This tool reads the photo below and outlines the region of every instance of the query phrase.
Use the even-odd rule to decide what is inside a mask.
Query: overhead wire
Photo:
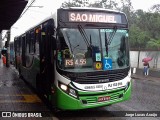
[[[31,0],[33,1],[27,6],[25,7],[27,7],[22,13],[18,19],[19,19],[26,13],[29,8],[30,7],[31,7],[34,2],[35,2],[35,0]]]

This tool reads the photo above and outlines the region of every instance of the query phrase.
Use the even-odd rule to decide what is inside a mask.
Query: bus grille
[[[106,73],[96,74],[85,76],[81,76],[76,78],[75,82],[79,83],[80,84],[91,84],[106,83],[116,81],[123,79],[128,75],[128,70],[122,70],[120,71],[116,71],[118,72],[112,71],[110,71]]]
[[[110,100],[108,101],[103,101],[106,102],[113,101],[119,99],[123,97],[123,92],[125,91],[121,90],[123,91],[113,93],[111,94],[107,94],[107,96],[110,96]],[[82,96],[82,103],[85,104],[89,104],[98,103],[98,97],[97,96],[94,96],[90,97],[86,97],[84,100]]]

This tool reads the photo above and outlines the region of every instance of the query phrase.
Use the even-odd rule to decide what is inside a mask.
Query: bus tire
[[[56,108],[58,107],[52,106],[52,110],[55,114],[59,114],[59,113],[63,112],[63,110]]]

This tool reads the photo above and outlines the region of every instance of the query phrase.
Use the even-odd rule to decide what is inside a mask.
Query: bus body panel
[[[21,74],[26,81],[30,84],[32,85],[32,87],[36,88],[36,78],[38,73],[39,75],[40,69],[40,63],[39,58],[34,57],[32,62],[33,62],[31,66],[29,67],[27,67],[21,66],[20,70],[21,68]]]

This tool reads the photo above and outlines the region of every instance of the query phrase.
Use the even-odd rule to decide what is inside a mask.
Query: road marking
[[[21,102],[22,103],[41,103],[42,102],[38,96],[34,94],[29,94],[15,95],[6,95],[0,94],[0,103],[17,103]]]

